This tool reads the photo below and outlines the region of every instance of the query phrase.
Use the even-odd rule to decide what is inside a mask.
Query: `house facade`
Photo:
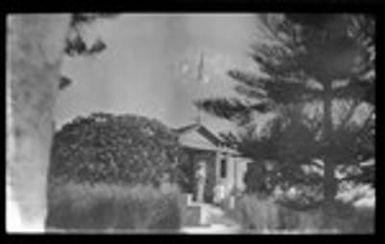
[[[225,147],[221,139],[200,123],[189,125],[176,130],[179,142],[182,146],[185,157],[185,161],[184,165],[186,174],[190,183],[190,187],[187,187],[187,192],[193,194],[191,195],[196,196],[196,187],[197,183],[195,175],[201,164],[205,165],[206,177],[205,176],[204,199],[205,202],[213,202],[215,193],[214,192],[215,188],[218,184],[222,184],[224,187],[224,194],[226,198],[236,191],[243,191],[245,187],[243,180],[243,177],[246,171],[248,160],[244,158],[239,157],[235,151]]]

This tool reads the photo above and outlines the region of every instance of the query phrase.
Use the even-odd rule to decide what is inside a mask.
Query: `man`
[[[206,165],[204,161],[200,161],[202,162],[199,162],[197,172],[196,170],[197,188],[197,201],[200,202],[204,202],[204,192],[206,180],[207,173],[206,172]]]

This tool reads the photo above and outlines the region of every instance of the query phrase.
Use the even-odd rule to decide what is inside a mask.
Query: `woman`
[[[215,187],[214,190],[214,203],[221,205],[222,204],[224,199],[225,199],[225,190],[226,192],[225,182],[222,178]]]

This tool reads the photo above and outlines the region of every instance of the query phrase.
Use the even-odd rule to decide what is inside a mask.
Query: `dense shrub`
[[[173,177],[177,170],[177,158],[179,151],[176,135],[160,122],[143,117],[130,115],[122,115],[118,116],[98,113],[85,117],[80,117],[65,126],[55,134],[53,144],[50,169],[50,179],[65,181],[88,182],[96,183],[100,182],[109,183],[152,183],[156,185],[167,172]]]
[[[195,187],[196,183],[194,177],[195,173],[195,169],[196,170],[193,163],[191,163],[190,155],[187,153],[187,149],[185,149],[185,150],[181,152],[178,158],[179,162],[179,169],[180,179],[178,182],[183,192],[193,193],[195,191]]]
[[[138,185],[134,187],[103,184],[84,184],[68,183],[50,190],[48,198],[49,202],[49,210],[46,225],[49,230],[56,229],[75,230],[111,230],[120,231],[151,230],[179,230],[181,222],[179,199],[179,192],[177,187],[173,186],[167,190],[148,186]]]

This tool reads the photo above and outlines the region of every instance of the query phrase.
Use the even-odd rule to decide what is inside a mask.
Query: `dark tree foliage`
[[[90,46],[87,46],[82,35],[83,33],[82,28],[95,22],[100,19],[105,18],[111,18],[116,17],[116,14],[110,14],[100,13],[92,14],[76,13],[78,14],[73,14],[71,19],[70,26],[70,31],[66,40],[65,53],[70,56],[83,55],[93,55],[98,53],[102,51],[106,48],[106,44],[102,40],[98,39]]]
[[[66,44],[64,50],[65,54],[71,57],[80,56],[90,56],[95,55],[105,50],[107,46],[101,39],[97,39],[91,46],[87,45],[84,39],[84,28],[85,28],[100,19],[107,18],[114,18],[117,14],[98,13],[92,14],[76,13],[71,16],[69,31],[66,40]],[[62,74],[59,85],[59,89],[62,90],[69,86],[73,82],[70,78]]]
[[[158,121],[132,115],[122,115],[118,116],[104,113],[95,113],[87,117],[79,117],[67,124],[55,134],[53,144],[50,169],[50,179],[62,181],[89,182],[93,183],[100,182],[121,184],[125,183],[129,184],[148,183],[156,184],[160,182],[165,173],[169,174],[172,180],[177,174],[179,148],[176,136],[165,126]]]
[[[317,15],[297,14],[289,14],[279,18],[275,15],[262,15],[260,19],[272,44],[256,44],[252,46],[251,56],[259,67],[260,75],[239,70],[230,70],[228,74],[236,82],[235,89],[239,96],[231,98],[210,98],[196,101],[197,107],[219,117],[233,121],[242,127],[254,122],[253,114],[273,112],[279,115],[268,127],[268,136],[238,135],[229,134],[224,136],[230,146],[237,149],[241,154],[257,161],[269,159],[279,162],[278,172],[287,180],[292,178],[305,179],[300,173],[300,166],[304,164],[312,164],[314,159],[322,159],[324,173],[323,180],[326,202],[332,202],[336,194],[338,182],[334,175],[337,166],[346,165],[360,167],[359,163],[374,156],[374,130],[375,48],[374,36],[375,38],[374,17],[366,15],[328,14]],[[362,103],[372,107],[373,115],[363,119],[363,126],[351,123],[357,107]],[[337,126],[331,118],[337,102],[350,105],[347,114],[339,116]],[[312,117],[303,109],[310,104],[321,104],[323,109],[319,116]]]
[[[334,98],[348,98],[365,101],[373,104],[374,98],[374,84],[375,74],[369,75],[375,69],[374,30],[374,20],[367,16],[356,15],[352,16],[345,16],[347,23],[344,30],[318,30],[319,26],[324,24],[318,23],[316,29],[308,27],[295,30],[301,27],[294,25],[288,17],[280,23],[273,26],[268,21],[266,16],[261,17],[269,29],[274,41],[279,41],[279,45],[263,44],[256,44],[252,46],[250,55],[254,59],[263,75],[259,76],[239,70],[230,70],[227,74],[237,82],[235,89],[241,97],[227,98],[223,97],[198,100],[195,104],[201,109],[223,118],[240,122],[243,117],[255,112],[265,113],[276,109],[277,105],[285,105],[289,103],[302,103],[322,99],[324,95],[322,86],[326,83],[341,79],[348,79],[346,86],[335,88],[332,94]],[[306,18],[302,21],[308,22],[307,17],[311,18],[310,25],[316,19],[323,20],[318,16],[299,15],[296,19]],[[360,63],[353,63],[354,59],[359,56]],[[336,35],[335,31],[344,33],[347,35]],[[314,82],[322,87],[314,86]]]
[[[294,108],[292,108],[293,111],[285,113],[279,117],[273,120],[263,128],[260,136],[256,136],[254,128],[251,127],[236,135],[229,133],[221,136],[244,157],[254,160],[258,167],[265,167],[264,164],[274,162],[272,170],[266,171],[261,178],[265,178],[269,183],[271,188],[280,185],[292,186],[294,184],[320,184],[320,177],[314,174],[306,174],[300,167],[306,165],[317,167],[310,159],[319,157],[321,145],[319,141],[315,140],[319,131],[301,121],[299,116]]]
[[[267,194],[267,195],[271,193],[273,189],[269,187],[268,183],[266,179],[267,172],[265,167],[261,164],[255,164],[249,163],[247,169],[243,179],[245,183],[246,188],[245,191],[247,193],[253,193],[257,192],[261,194]]]

